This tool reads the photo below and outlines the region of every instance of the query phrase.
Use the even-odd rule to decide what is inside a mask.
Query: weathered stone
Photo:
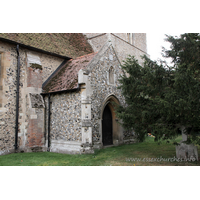
[[[83,60],[84,64],[84,70],[75,72],[72,67],[69,69],[71,74],[78,75],[79,91],[56,94],[51,94],[50,113],[50,138],[51,142],[50,151],[54,152],[71,153],[89,153],[93,152],[93,148],[102,148],[102,115],[105,104],[111,105],[114,100],[123,105],[125,102],[120,90],[116,89],[119,85],[118,78],[123,73],[120,65],[122,60],[126,58],[128,54],[135,55],[137,59],[141,62],[140,56],[144,54],[146,46],[145,34],[134,34],[134,44],[126,38],[126,34],[119,34],[101,34],[101,38],[96,35],[92,39],[87,37],[89,42],[93,48],[95,56],[88,63],[88,60]],[[19,111],[19,126],[18,139],[19,151],[38,151],[47,149],[48,117],[48,96],[43,97],[39,94],[42,93],[42,85],[50,76],[63,62],[64,58],[62,58],[48,54],[26,49],[20,46],[20,68]],[[0,48],[2,63],[2,70],[0,82],[0,155],[14,151],[15,135],[16,101],[16,89],[17,77],[16,79],[17,54],[15,45],[0,41]],[[123,134],[123,131],[114,118],[113,127],[113,141],[114,145],[122,144],[125,139],[130,142],[132,138],[131,134]],[[66,81],[64,76],[62,82]],[[191,154],[189,149],[188,154]],[[113,117],[115,116],[113,110]]]
[[[34,51],[29,51],[20,47],[20,77],[19,100],[19,129],[18,136],[19,134],[18,143],[19,147],[28,151],[27,146],[28,132],[27,132],[30,122],[29,120],[35,120],[36,115],[38,119],[38,123],[35,124],[35,126],[42,125],[44,130],[44,123],[40,118],[44,116],[41,112],[38,117],[34,110],[35,109],[40,109],[42,103],[36,106],[33,105],[33,111],[30,110],[32,106],[30,96],[29,98],[29,93],[40,94],[42,91],[42,84],[50,75],[63,61],[63,59],[48,55],[39,53]],[[16,108],[16,80],[17,58],[16,47],[17,46],[0,41],[0,51],[2,56],[3,70],[3,78],[4,84],[1,91],[0,98],[3,97],[1,104],[0,111],[0,118],[4,123],[0,125],[0,138],[2,142],[0,146],[0,155],[15,151],[14,150],[15,138],[15,130]],[[34,55],[38,58],[40,58],[40,64],[43,68],[42,72],[38,73],[36,68],[34,73],[38,76],[28,76],[27,71],[29,73],[27,64],[33,62],[29,60],[27,63],[27,53]],[[44,137],[44,132],[42,132],[42,137]],[[27,87],[27,84],[30,84],[30,87]],[[43,109],[44,109],[44,104],[42,105]],[[9,134],[11,137],[8,137]],[[36,129],[33,130],[36,131]]]
[[[84,119],[83,121],[82,119],[82,127],[91,127],[92,126],[91,121],[90,119],[86,120],[88,119]]]
[[[81,141],[82,137],[81,132],[81,109],[80,111],[81,105],[80,94],[79,92],[76,92],[72,93],[65,93],[61,94],[51,95],[51,102],[52,100],[51,109],[51,139],[54,140],[58,140],[62,139],[64,141],[77,141],[77,142]],[[48,121],[48,111],[47,109],[46,116],[46,125]],[[46,96],[45,101],[46,107],[48,107],[48,102]],[[46,127],[46,132],[48,132],[48,127]]]
[[[198,154],[197,147],[192,144],[188,144],[182,143],[181,144],[176,146],[176,157],[182,159],[193,159],[198,160]]]
[[[30,93],[31,104],[32,108],[44,108],[45,107],[44,104],[43,97],[39,94],[32,94]]]

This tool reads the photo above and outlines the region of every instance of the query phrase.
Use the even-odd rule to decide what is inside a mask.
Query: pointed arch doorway
[[[110,145],[117,145],[123,143],[123,130],[121,126],[117,123],[118,119],[117,121],[115,110],[115,107],[113,103],[120,104],[119,100],[113,95],[109,95],[103,102],[102,104],[101,117],[100,131],[101,135],[101,141],[103,146]]]
[[[108,145],[112,145],[113,143],[113,130],[112,115],[111,111],[108,104],[107,104],[104,109],[103,113],[102,126],[102,141],[104,146]]]

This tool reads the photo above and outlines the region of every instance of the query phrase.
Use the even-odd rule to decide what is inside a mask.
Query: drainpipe
[[[15,151],[17,151],[18,147],[18,125],[19,119],[18,121],[19,115],[19,87],[20,71],[20,63],[19,50],[19,46],[18,44],[16,49],[17,53],[17,83],[16,98],[16,119],[15,134]]]
[[[50,93],[48,96],[48,151],[50,151],[50,114],[51,116],[50,109]]]

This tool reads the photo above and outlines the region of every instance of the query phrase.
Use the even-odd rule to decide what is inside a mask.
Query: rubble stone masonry
[[[131,34],[132,40],[128,42],[127,33],[85,33],[85,35],[88,39],[88,41],[92,47],[94,51],[95,52],[100,50],[106,42],[107,41],[111,41],[119,60],[122,64],[122,61],[126,59],[128,55],[134,55],[141,65],[142,63],[142,61],[141,56],[145,54],[148,56],[147,52],[146,37],[146,33],[133,33]]]
[[[134,34],[134,45],[127,42],[126,34],[85,34],[94,51],[99,51],[84,68],[79,71],[79,85],[76,91],[66,92],[51,94],[51,99],[50,114],[51,112],[50,124],[51,150],[55,152],[86,152],[93,148],[92,145],[101,145],[102,141],[102,132],[101,127],[102,115],[105,104],[109,103],[109,97],[114,97],[119,104],[124,104],[125,102],[120,90],[118,89],[119,83],[118,79],[123,72],[120,66],[122,60],[126,58],[128,54],[135,55],[141,64],[142,62],[140,56],[146,52],[146,34]],[[19,151],[47,151],[48,115],[48,96],[44,94],[44,100],[41,95],[42,91],[42,85],[55,70],[62,64],[65,59],[43,53],[30,50],[23,48],[19,44],[20,67],[19,104],[19,115],[18,146]],[[15,136],[16,104],[17,63],[17,54],[15,45],[0,41],[1,66],[0,81],[0,155],[14,152]],[[120,127],[116,137],[112,136],[117,140],[112,142],[117,144],[119,139],[123,142],[124,138],[130,136],[126,134],[123,135],[123,131]],[[117,122],[113,122],[114,126],[113,130],[118,130]]]
[[[82,141],[81,128],[81,99],[80,92],[70,92],[68,93],[63,93],[59,94],[51,95],[51,106],[50,110],[51,114],[51,121],[50,130],[51,140],[73,141],[77,141],[80,142]],[[48,97],[45,98],[46,106],[48,109],[48,103],[47,99]],[[48,110],[46,113],[46,118],[48,121]],[[46,125],[46,132],[48,131],[48,127]]]
[[[42,84],[51,74],[63,61],[63,59],[36,52],[21,48],[19,45],[20,67],[20,76],[19,99],[19,123],[18,142],[19,150],[31,151],[30,147],[31,149],[38,142],[39,146],[44,144],[44,138],[42,141],[42,137],[44,137],[44,128],[41,123],[45,122],[40,118],[43,116],[44,108],[32,108],[31,103],[30,94],[40,94],[42,91]],[[0,41],[0,46],[1,60],[2,70],[0,82],[1,105],[0,106],[0,155],[6,154],[14,151],[15,137],[15,130],[16,108],[16,94],[17,72],[17,59],[16,46],[11,44],[5,43]],[[41,64],[41,68],[34,68],[35,66],[28,65],[27,58],[28,54],[31,54],[39,58]],[[29,135],[31,131],[32,135]],[[39,133],[37,136],[36,132]]]
[[[101,141],[101,131],[100,127],[101,121],[101,115],[102,109],[104,105],[103,104],[107,97],[111,96],[112,95],[116,97],[122,105],[124,103],[124,99],[121,94],[121,91],[117,88],[119,85],[119,81],[118,83],[119,76],[123,73],[118,58],[117,58],[112,46],[109,46],[108,48],[101,57],[97,63],[97,64],[92,67],[91,72],[89,75],[88,79],[91,85],[92,92],[91,99],[91,115],[92,133],[92,137],[93,143],[97,143]],[[109,81],[109,71],[110,67],[113,67],[114,71],[114,84],[110,84]]]

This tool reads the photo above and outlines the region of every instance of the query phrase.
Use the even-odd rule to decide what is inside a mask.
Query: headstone
[[[176,157],[180,159],[185,159],[198,160],[198,153],[196,145],[195,147],[194,144],[189,144],[181,143],[181,144],[176,146]]]

